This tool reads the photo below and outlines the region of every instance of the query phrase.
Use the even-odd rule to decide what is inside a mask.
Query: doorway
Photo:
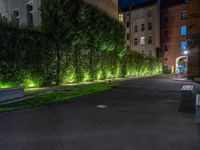
[[[181,56],[177,58],[176,61],[176,73],[177,77],[182,79],[187,78],[188,68],[188,57],[186,56]]]

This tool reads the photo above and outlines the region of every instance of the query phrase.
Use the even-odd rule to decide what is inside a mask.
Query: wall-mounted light
[[[184,55],[188,55],[189,53],[189,51],[184,51],[183,53]]]

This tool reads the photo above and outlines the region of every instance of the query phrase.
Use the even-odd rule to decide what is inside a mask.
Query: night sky
[[[119,8],[123,8],[134,4],[135,3],[139,3],[148,1],[150,0],[119,0]]]

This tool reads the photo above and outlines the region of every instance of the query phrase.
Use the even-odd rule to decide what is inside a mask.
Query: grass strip
[[[49,105],[54,104],[61,102],[63,102],[75,98],[83,96],[100,92],[110,90],[115,87],[119,85],[117,84],[111,84],[111,85],[103,83],[104,84],[99,84],[83,87],[72,89],[68,91],[60,92],[49,93],[41,95],[36,96],[33,98],[28,99],[21,101],[15,102],[8,104],[0,105],[0,112],[7,112],[20,110],[24,110],[33,108],[41,106]]]

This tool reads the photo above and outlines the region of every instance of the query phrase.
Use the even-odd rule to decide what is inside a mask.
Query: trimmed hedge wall
[[[86,4],[80,2],[79,11],[77,14],[76,27],[71,26],[64,24],[70,30],[61,34],[65,29],[58,31],[59,36],[50,34],[47,29],[52,24],[44,24],[43,22],[42,28],[35,29],[26,27],[18,26],[12,23],[0,19],[0,88],[7,88],[20,86],[25,88],[45,86],[48,85],[90,81],[107,79],[130,76],[146,76],[155,75],[161,73],[162,67],[161,61],[158,59],[142,55],[135,52],[131,53],[124,52],[124,29],[122,25],[106,16],[105,14]],[[63,27],[61,22],[58,28]],[[48,16],[44,19],[48,20]],[[42,2],[48,2],[48,0]]]

